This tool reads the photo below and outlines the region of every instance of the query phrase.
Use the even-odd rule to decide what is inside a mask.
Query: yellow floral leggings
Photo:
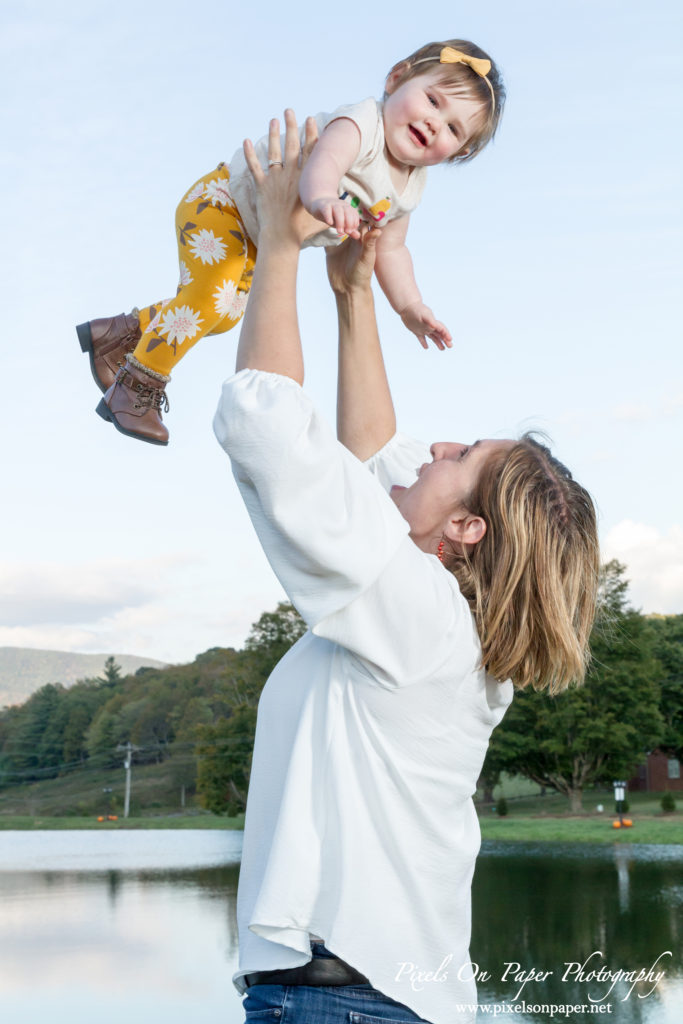
[[[228,190],[229,172],[223,163],[216,170],[199,179],[184,196],[177,208],[176,221],[180,271],[180,281],[175,297],[143,308],[139,312],[142,335],[133,354],[138,363],[166,376],[195,343],[206,335],[225,332],[237,324],[245,309],[257,251],[246,233]]]

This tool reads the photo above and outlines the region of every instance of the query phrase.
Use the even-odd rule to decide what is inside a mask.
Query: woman
[[[247,1021],[327,1022],[428,1021],[437,1024],[475,1019],[476,990],[469,959],[471,880],[481,837],[472,800],[491,731],[502,718],[515,685],[559,690],[584,674],[595,599],[598,557],[594,508],[589,497],[546,449],[530,440],[432,445],[431,452],[398,434],[378,338],[370,287],[375,241],[372,234],[331,259],[330,275],[339,313],[338,443],[303,391],[303,362],[294,293],[300,245],[314,224],[298,202],[299,146],[293,114],[288,110],[284,159],[276,120],[270,124],[269,173],[262,170],[248,141],[244,150],[260,196],[260,254],[239,345],[236,375],[226,382],[214,424],[266,554],[286,591],[310,628],[270,675],[259,704],[237,905],[241,960],[233,980],[244,998]],[[314,144],[314,126],[309,119],[302,163]]]

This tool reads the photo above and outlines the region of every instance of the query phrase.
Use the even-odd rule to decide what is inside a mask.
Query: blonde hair
[[[480,102],[485,115],[467,142],[466,152],[456,154],[446,162],[462,163],[474,158],[494,136],[499,125],[506,96],[504,84],[498,68],[488,54],[470,41],[456,39],[426,44],[409,56],[392,67],[387,77],[396,72],[401,72],[395,83],[395,89],[413,78],[438,70],[440,79],[457,95]],[[443,47],[450,47],[473,57],[490,61],[491,68],[487,76],[490,85],[468,65],[460,63],[439,63],[439,57]]]
[[[447,562],[474,614],[482,648],[482,663],[497,680],[511,679],[518,688],[531,687],[554,694],[583,681],[589,660],[589,638],[595,614],[600,563],[595,506],[588,492],[573,479],[571,473],[531,434],[525,434],[514,446],[492,454],[482,468],[475,487],[466,504],[469,513],[482,517],[488,526],[485,534],[468,555],[452,552]]]

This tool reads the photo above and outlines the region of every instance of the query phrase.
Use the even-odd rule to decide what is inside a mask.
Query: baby
[[[499,122],[505,95],[498,69],[482,50],[463,39],[428,44],[394,66],[387,77],[383,101],[369,99],[316,117],[320,137],[302,175],[300,189],[302,203],[321,224],[321,230],[305,244],[329,247],[358,234],[362,221],[382,230],[377,246],[376,276],[391,305],[426,349],[428,337],[441,349],[451,345],[451,335],[423,301],[416,282],[406,239],[410,216],[421,198],[429,165],[470,160],[492,139]],[[96,411],[124,434],[155,444],[166,445],[169,437],[160,409],[169,410],[165,390],[172,369],[200,338],[229,330],[240,320],[246,305],[256,255],[259,225],[252,178],[240,149],[230,161],[198,180],[181,200],[176,215],[181,280],[175,297],[127,314],[80,324],[77,330],[82,350],[89,353],[93,376],[104,395]],[[266,166],[268,139],[256,143],[256,153]]]

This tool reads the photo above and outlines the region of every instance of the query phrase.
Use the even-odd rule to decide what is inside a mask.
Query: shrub
[[[508,804],[506,798],[502,796],[496,802],[496,812],[500,817],[508,815]]]
[[[673,793],[668,791],[663,794],[660,803],[663,813],[670,813],[676,810],[676,805]]]

